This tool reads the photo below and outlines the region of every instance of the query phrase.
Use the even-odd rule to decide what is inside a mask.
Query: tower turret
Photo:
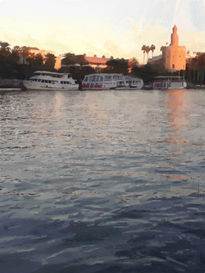
[[[171,35],[171,44],[169,45],[174,46],[179,46],[179,38],[177,33],[177,29],[176,25],[174,25],[172,34]]]

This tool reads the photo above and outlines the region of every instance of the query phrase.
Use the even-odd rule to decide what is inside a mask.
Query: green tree
[[[144,44],[141,49],[143,52],[143,65],[145,63],[145,59],[146,47]]]
[[[73,65],[77,64],[82,65],[87,65],[88,63],[85,58],[84,55],[76,55],[72,53],[66,53],[65,55],[64,53],[64,58],[62,60],[62,64],[65,65]]]
[[[186,79],[190,82],[200,84],[204,84],[205,82],[205,54],[199,54],[194,58],[190,59],[187,63],[186,72],[185,71],[186,77]]]
[[[11,50],[8,43],[6,42],[4,42],[0,41],[0,60],[1,62],[5,62],[8,57],[10,56],[11,52]]]
[[[43,58],[41,54],[38,54],[30,56],[27,58],[27,61],[30,65],[31,66],[36,68],[37,69],[42,67],[43,69]]]
[[[153,54],[156,48],[155,45],[152,44],[150,48],[150,49],[152,52],[152,57],[153,59]]]
[[[62,64],[67,65],[72,65],[76,64],[76,58],[75,54],[71,53],[66,53],[65,55],[64,53],[64,58],[62,60]]]
[[[129,65],[128,64],[128,60],[126,60],[122,58],[123,59],[112,59],[107,62],[107,66],[108,66],[104,71],[104,72],[113,73],[121,73],[125,75],[128,74],[128,69]]]
[[[148,63],[149,54],[150,50],[151,50],[149,46],[145,46],[145,51],[147,55],[147,61]]]
[[[49,71],[53,71],[55,66],[56,58],[54,54],[47,53],[49,54],[46,55],[45,64],[46,69],[51,70]]]
[[[144,82],[147,83],[153,82],[153,81],[156,76],[165,75],[171,75],[171,73],[165,70],[163,64],[164,63],[158,62],[160,63],[153,64],[149,64],[149,63],[143,66],[133,66],[131,74],[134,76],[136,76],[143,79]]]

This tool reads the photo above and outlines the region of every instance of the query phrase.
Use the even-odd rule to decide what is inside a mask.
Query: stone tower
[[[167,48],[166,46],[165,59],[165,67],[167,70],[174,71],[185,70],[186,68],[186,50],[185,46],[179,46],[179,38],[176,25],[174,25],[172,34],[171,35],[171,42],[169,46]]]

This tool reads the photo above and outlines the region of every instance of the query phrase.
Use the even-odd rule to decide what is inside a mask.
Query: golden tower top
[[[177,27],[178,26],[174,25],[172,34],[171,35],[171,44],[169,45],[174,46],[178,46],[179,44],[179,38],[177,32]]]

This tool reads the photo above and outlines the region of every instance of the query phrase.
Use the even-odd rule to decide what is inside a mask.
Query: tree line
[[[145,83],[153,81],[154,77],[161,75],[180,75],[178,74],[184,75],[187,81],[196,84],[205,84],[205,53],[197,54],[196,58],[192,58],[187,62],[186,71],[171,73],[165,70],[163,63],[163,60],[151,64],[139,65],[138,61],[134,58],[130,60],[122,58],[116,59],[112,57],[107,61],[106,68],[97,70],[90,66],[84,55],[77,55],[73,53],[65,53],[62,57],[62,66],[59,72],[66,72],[71,73],[74,79],[82,80],[85,75],[98,72],[107,73],[121,73],[125,75],[129,74],[143,79]],[[56,56],[50,53],[43,57],[41,54],[37,54],[31,53],[30,48],[25,46],[15,46],[12,48],[9,43],[0,41],[0,78],[24,79],[32,75],[34,71],[38,70],[55,71]],[[149,52],[152,51],[152,56],[155,49],[154,45],[149,46],[143,45],[142,50],[145,58],[145,54],[149,57]],[[160,50],[163,51],[163,46]]]
[[[65,53],[62,58],[62,67],[58,72],[71,73],[73,78],[78,80],[82,80],[85,75],[94,73],[98,72],[107,73],[120,73],[126,75],[130,74],[142,78],[146,82],[150,81],[156,76],[164,70],[160,65],[151,65],[139,66],[138,62],[134,57],[130,60],[125,59],[121,58],[116,59],[112,57],[108,60],[106,64],[106,68],[101,69],[97,69],[97,70],[90,66],[84,55],[77,55],[73,53]],[[32,75],[34,71],[38,70],[55,71],[55,65],[56,57],[52,54],[48,54],[44,57],[40,54],[31,53],[30,48],[25,46],[22,47],[18,46],[14,46],[12,49],[7,42],[0,42],[0,77],[3,78],[24,79]]]
[[[56,58],[55,55],[51,54],[50,53],[45,56],[45,58],[40,54],[35,54],[30,52],[29,47],[24,46],[20,47],[21,46],[14,46],[12,49],[9,44],[10,43],[0,41],[0,77],[3,78],[12,78],[23,79],[28,76],[32,75],[33,72],[37,70],[45,70],[54,71],[55,62]]]
[[[186,79],[190,82],[194,83],[195,84],[205,84],[205,53],[198,53],[195,58],[190,58],[192,59],[188,60],[185,73],[186,77]]]

